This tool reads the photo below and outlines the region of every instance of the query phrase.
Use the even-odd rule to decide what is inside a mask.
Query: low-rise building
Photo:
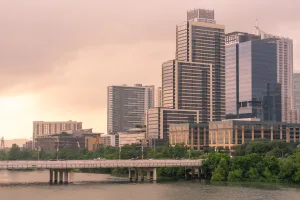
[[[224,121],[209,122],[208,124],[204,123],[170,124],[170,136],[169,141],[171,145],[182,143],[191,148],[199,150],[206,146],[215,147],[222,147],[226,149],[232,149],[232,147],[236,145],[243,144],[248,141],[251,141],[261,139],[265,139],[270,141],[275,140],[282,140],[288,142],[300,142],[300,124],[276,122],[253,121],[251,120],[247,121],[239,120],[222,120]]]
[[[98,138],[100,137],[101,133],[82,132],[78,131],[78,132],[71,134],[66,133],[62,134],[56,134],[40,137],[35,138],[35,145],[39,147],[38,148],[48,152],[52,152],[58,150],[56,149],[70,148],[74,151],[78,151],[81,149],[85,149],[85,148],[91,151],[95,149],[96,148],[98,144],[97,139]]]
[[[118,134],[119,144],[118,146],[121,147],[125,145],[137,144],[139,143],[146,138],[146,133],[144,132],[142,133],[124,133]]]
[[[159,108],[155,108],[149,109],[147,111],[147,138],[151,139],[155,139],[164,140],[168,141],[169,137],[169,125],[172,124],[193,123],[199,123],[199,111],[195,110],[170,109],[166,108],[161,108],[157,107]]]

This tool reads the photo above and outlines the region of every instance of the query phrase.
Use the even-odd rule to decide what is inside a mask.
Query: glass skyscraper
[[[227,118],[246,118],[255,117],[267,121],[281,121],[281,112],[278,108],[281,108],[281,103],[280,84],[277,84],[277,58],[276,43],[274,39],[267,39],[261,40],[253,35],[245,33],[235,32],[226,35],[226,112]]]
[[[288,38],[277,36],[276,36],[262,32],[257,26],[257,28],[260,34],[258,35],[263,39],[267,38],[271,38],[275,39],[276,43],[277,51],[277,82],[281,84],[281,89],[282,107],[281,105],[282,113],[282,122],[288,122],[291,120],[289,120],[291,116],[289,116],[290,111],[294,109],[294,102],[293,94],[294,96],[293,87],[293,40]]]

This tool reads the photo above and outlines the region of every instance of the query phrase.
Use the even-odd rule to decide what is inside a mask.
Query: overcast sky
[[[7,139],[14,138],[29,138],[32,134],[32,120],[74,120],[83,121],[83,128],[94,128],[94,131],[106,132],[106,91],[108,85],[129,84],[139,83],[160,86],[161,82],[161,62],[175,58],[175,36],[176,24],[183,22],[186,17],[186,10],[195,8],[214,9],[217,23],[226,25],[226,32],[237,31],[254,32],[255,19],[258,19],[260,28],[266,32],[294,39],[294,70],[300,69],[300,23],[299,0],[253,0],[249,1],[233,0],[128,0],[103,1],[99,0],[0,0],[0,119],[1,131],[0,135]]]

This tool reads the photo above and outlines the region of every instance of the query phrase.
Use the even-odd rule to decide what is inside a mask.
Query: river
[[[300,188],[295,185],[263,184],[247,184],[243,183],[239,184],[212,184],[197,180],[187,181],[172,181],[152,183],[151,182],[137,183],[129,183],[126,178],[117,178],[109,175],[101,174],[76,173],[74,184],[64,185],[51,185],[47,184],[49,171],[32,171],[28,172],[10,171],[0,171],[0,200],[128,200],[217,200],[300,200]]]

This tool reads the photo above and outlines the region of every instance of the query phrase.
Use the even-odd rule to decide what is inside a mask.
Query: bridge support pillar
[[[62,184],[63,182],[63,170],[58,170],[59,172],[59,183]]]
[[[52,184],[53,182],[53,170],[51,168],[49,171],[49,183]]]
[[[67,168],[64,172],[64,183],[67,184],[68,184],[68,177],[69,171]]]
[[[130,167],[129,170],[129,180],[132,181],[132,171]]]
[[[185,166],[185,169],[184,174],[185,172],[184,176],[185,174],[185,179],[189,179],[188,178],[187,168]]]
[[[144,171],[141,167],[140,174],[141,172],[141,181],[144,181]]]
[[[56,168],[54,171],[54,183],[58,183],[58,170]]]
[[[147,180],[150,180],[151,178],[151,172],[149,171],[147,171]]]
[[[201,177],[201,169],[202,168],[198,167],[198,178],[200,181]]]
[[[72,183],[74,182],[74,173],[71,169],[70,171],[69,178],[69,182]]]
[[[195,179],[195,169],[193,167],[191,170],[191,179]]]
[[[134,170],[134,181],[138,181],[138,169],[136,167]]]
[[[153,168],[153,181],[157,181],[157,173],[156,168]]]

